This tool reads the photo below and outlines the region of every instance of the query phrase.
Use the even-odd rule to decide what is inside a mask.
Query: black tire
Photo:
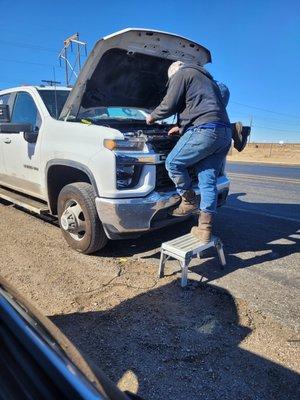
[[[98,216],[95,204],[95,195],[91,184],[84,182],[76,182],[65,186],[61,191],[58,198],[58,214],[59,222],[63,236],[71,248],[85,254],[91,254],[103,248],[106,244],[108,240],[103,228],[102,224]],[[61,218],[66,208],[67,204],[74,200],[81,207],[86,228],[85,233],[83,234],[81,239],[76,239],[67,231],[61,226]]]

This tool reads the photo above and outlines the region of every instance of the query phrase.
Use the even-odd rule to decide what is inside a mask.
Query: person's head
[[[180,69],[184,66],[184,62],[180,61],[176,61],[174,62],[169,66],[168,71],[168,77],[169,79]]]

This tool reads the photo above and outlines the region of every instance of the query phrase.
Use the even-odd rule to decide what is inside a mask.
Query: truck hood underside
[[[131,54],[122,49],[111,49],[104,54],[91,77],[87,82],[81,106],[86,109],[91,107],[108,106],[118,106],[137,107],[149,109],[153,108],[158,105],[164,95],[168,78],[167,71],[171,61],[167,59],[160,58],[138,53]]]
[[[110,106],[133,107],[148,109],[153,109],[160,103],[166,90],[166,84],[168,79],[167,72],[169,65],[174,61],[179,60],[197,65],[203,65],[211,61],[210,52],[202,46],[187,39],[171,34],[152,30],[138,29],[127,29],[104,38],[96,43],[85,64],[76,82],[60,115],[61,119],[73,119],[77,117],[80,108],[85,109],[93,107],[106,107]]]

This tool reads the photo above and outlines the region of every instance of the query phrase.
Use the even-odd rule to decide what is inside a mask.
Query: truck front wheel
[[[64,237],[70,247],[84,254],[91,254],[104,247],[107,242],[107,238],[104,231],[102,224],[98,216],[95,204],[95,197],[93,189],[89,183],[83,182],[76,182],[65,186],[61,191],[58,198],[58,213],[59,223]]]

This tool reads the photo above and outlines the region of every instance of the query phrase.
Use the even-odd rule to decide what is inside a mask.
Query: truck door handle
[[[11,139],[9,138],[5,138],[4,141],[4,143],[9,144],[11,143]]]

